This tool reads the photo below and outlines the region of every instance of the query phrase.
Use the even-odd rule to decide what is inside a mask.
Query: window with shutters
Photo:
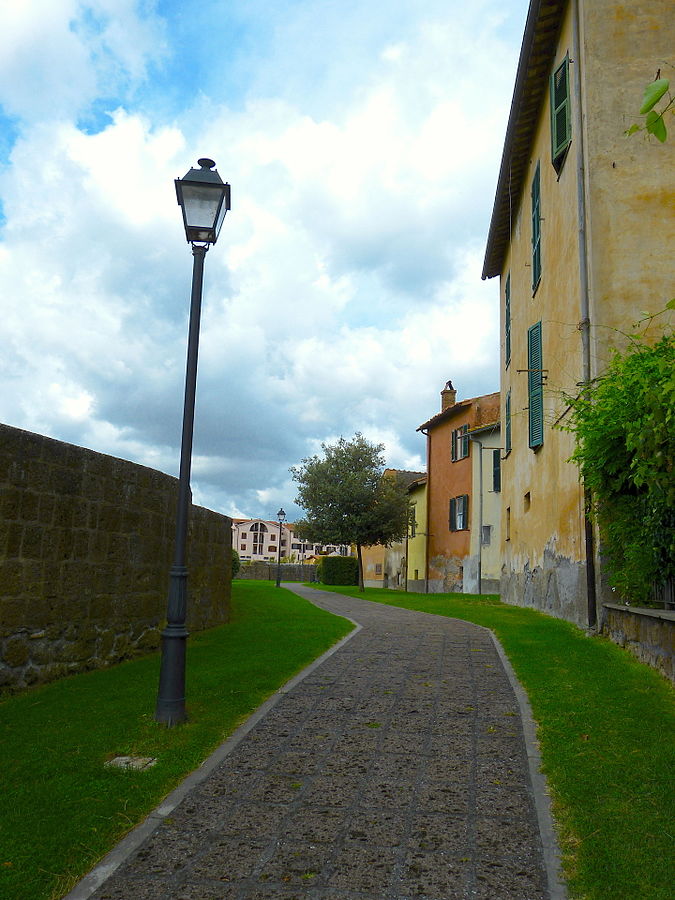
[[[454,462],[469,456],[469,450],[468,423],[452,431],[451,438],[451,460]]]
[[[569,71],[569,57],[567,56],[551,76],[550,83],[551,131],[551,141],[552,163],[558,175],[561,171],[571,140],[571,123],[570,100]]]
[[[538,161],[532,183],[531,196],[532,238],[532,287],[534,293],[541,279],[541,211],[540,188],[540,166]]]
[[[501,452],[498,448],[493,451],[493,469],[492,473],[493,489],[494,492],[500,492],[501,488]]]
[[[505,367],[509,366],[511,355],[511,300],[510,296],[511,290],[510,277],[510,273],[509,273],[506,280],[505,287],[505,322],[504,326],[505,330]]]
[[[505,399],[505,451],[508,455],[512,448],[511,425],[511,391],[509,390]]]
[[[543,427],[544,421],[543,398],[543,376],[542,341],[542,332],[541,321],[528,328],[528,404],[529,444],[530,448],[535,449],[541,446],[544,440]]]
[[[449,508],[449,527],[451,531],[468,530],[468,495],[461,495],[450,499]]]

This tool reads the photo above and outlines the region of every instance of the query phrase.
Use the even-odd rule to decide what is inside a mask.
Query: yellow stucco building
[[[622,347],[636,320],[661,310],[673,295],[672,250],[675,233],[675,138],[664,144],[623,133],[637,119],[644,86],[672,57],[672,2],[615,2],[611,0],[532,0],[529,8],[486,251],[483,278],[501,277],[501,414],[503,451],[501,505],[501,597],[508,602],[534,606],[584,625],[595,625],[600,601],[606,598],[596,535],[585,516],[584,493],[576,467],[568,461],[573,449],[573,437],[562,429],[567,411],[564,395],[577,395],[581,386],[604,372],[613,346]],[[667,318],[662,315],[652,326],[655,339]]]
[[[426,524],[427,520],[427,477],[426,474],[410,484],[408,491],[411,510],[411,516],[407,540],[407,590],[415,592],[426,592],[426,583],[425,579],[427,546]]]

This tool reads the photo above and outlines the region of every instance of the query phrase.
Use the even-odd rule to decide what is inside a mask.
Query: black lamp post
[[[193,270],[184,403],[174,561],[170,574],[167,610],[167,625],[162,634],[161,667],[155,721],[171,726],[185,721],[185,684],[187,588],[186,543],[189,508],[191,499],[190,480],[203,274],[204,260],[209,245],[216,243],[223,220],[230,207],[230,186],[222,181],[212,160],[204,158],[197,161],[201,169],[191,168],[184,178],[175,180],[178,203],[181,207],[187,241],[192,244]]]
[[[276,583],[276,588],[280,587],[281,581],[281,551],[282,529],[283,523],[286,519],[286,515],[282,507],[277,513],[277,517],[279,524],[279,532],[278,555]]]

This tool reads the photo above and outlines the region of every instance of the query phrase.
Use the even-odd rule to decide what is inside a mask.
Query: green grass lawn
[[[500,603],[496,597],[409,594],[368,588],[364,599],[464,619],[494,630],[528,695],[537,722],[544,769],[551,790],[570,897],[579,900],[668,900],[675,895],[675,710],[673,689],[663,677],[602,637],[589,637],[572,625],[531,610]],[[334,588],[338,592],[364,598],[356,588]]]
[[[111,668],[78,675],[5,699],[0,705],[0,769],[3,783],[0,818],[0,896],[5,900],[38,900],[61,897],[106,852],[235,729],[271,693],[352,629],[351,623],[331,615],[271,583],[240,581],[233,584],[232,621],[227,625],[189,637],[186,675],[189,723],[170,730],[153,722],[160,660],[157,654]],[[107,769],[103,762],[117,755],[157,756],[158,765],[142,773]]]

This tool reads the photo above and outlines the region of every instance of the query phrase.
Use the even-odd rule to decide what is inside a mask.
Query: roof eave
[[[526,22],[500,168],[487,242],[482,275],[483,280],[500,275],[510,236],[512,213],[520,202],[531,144],[543,98],[548,87],[548,71],[555,55],[559,30],[567,0],[531,0]]]

